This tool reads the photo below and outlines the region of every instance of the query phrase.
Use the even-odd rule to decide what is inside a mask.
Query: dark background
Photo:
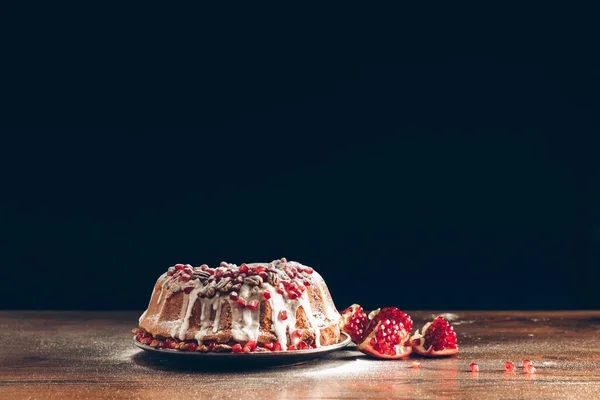
[[[339,309],[357,301],[368,309],[390,304],[407,309],[568,309],[600,308],[598,258],[600,224],[597,159],[599,71],[597,61],[581,41],[523,43],[517,48],[503,40],[464,48],[429,47],[427,38],[414,36],[409,42],[347,36],[304,34],[280,40],[277,32],[261,32],[260,40],[238,35],[233,41],[221,36],[198,44],[152,41],[151,58],[122,58],[129,50],[138,52],[141,45],[99,52],[100,39],[79,41],[71,30],[53,32],[68,44],[49,47],[44,35],[20,39],[34,45],[32,61],[13,65],[2,139],[1,263],[4,275],[0,309],[144,309],[156,278],[172,264],[269,261],[283,256],[313,266],[324,276]],[[82,129],[86,126],[119,126],[123,129]]]

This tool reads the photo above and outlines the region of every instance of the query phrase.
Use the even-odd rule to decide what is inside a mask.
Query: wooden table
[[[456,357],[441,359],[420,359],[421,369],[410,368],[412,359],[391,361],[370,359],[350,348],[301,365],[254,370],[238,369],[214,371],[209,366],[161,360],[134,347],[130,330],[135,325],[140,312],[38,312],[0,311],[0,399],[98,399],[121,398],[157,399],[226,398],[260,399],[281,398],[326,398],[365,399],[388,398],[447,399],[600,399],[600,311],[550,312],[454,312],[453,324],[459,336],[460,354]],[[519,368],[515,374],[504,373],[504,362],[509,360],[519,364],[525,359],[531,359],[538,370],[534,375],[523,374]],[[433,312],[411,312],[416,327],[433,316]],[[480,373],[468,372],[470,362],[479,363]]]

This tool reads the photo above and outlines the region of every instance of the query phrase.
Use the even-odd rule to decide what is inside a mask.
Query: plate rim
[[[345,336],[345,339],[342,340],[335,344],[317,348],[304,350],[291,350],[275,352],[271,351],[267,352],[233,353],[234,352],[210,352],[204,353],[196,351],[191,352],[174,349],[168,349],[156,348],[140,343],[133,337],[133,341],[135,346],[143,350],[161,354],[194,356],[213,357],[250,357],[254,358],[261,357],[295,357],[307,355],[317,355],[326,353],[345,348],[347,346],[351,343],[351,338],[346,332],[340,332],[340,339]]]

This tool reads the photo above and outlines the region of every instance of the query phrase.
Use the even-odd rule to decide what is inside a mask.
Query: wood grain
[[[130,329],[136,326],[139,312],[33,312],[2,311],[0,315],[0,399],[105,399],[238,398],[251,399],[284,398],[330,398],[363,399],[396,398],[439,399],[549,399],[557,398],[600,399],[600,311],[544,312],[454,312],[454,325],[459,337],[460,353],[457,357],[442,359],[420,359],[421,369],[410,369],[412,359],[396,361],[372,360],[350,348],[301,365],[276,367],[223,365],[211,365],[204,361],[182,362],[157,358],[134,347],[131,341]],[[532,360],[538,371],[533,375],[524,374],[519,370],[514,374],[504,373],[504,361],[519,363],[526,358]],[[417,327],[434,316],[434,312],[411,312]],[[476,361],[482,370],[478,373],[470,373],[468,365]]]

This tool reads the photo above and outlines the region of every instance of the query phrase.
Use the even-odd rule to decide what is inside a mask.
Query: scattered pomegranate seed
[[[291,300],[297,299],[298,297],[298,296],[297,292],[291,291],[289,291],[288,294],[288,298]]]
[[[312,274],[314,270],[310,267],[306,267],[304,270],[304,272],[308,274]]]
[[[255,341],[248,341],[246,344],[246,346],[251,347],[249,348],[253,351],[255,350],[257,346],[257,342]]]
[[[184,269],[184,265],[182,264],[177,264],[173,267],[175,267],[175,270],[179,271]]]
[[[196,343],[190,343],[188,346],[188,350],[191,351],[196,351],[196,350],[198,346]]]
[[[233,291],[229,294],[229,298],[234,301],[237,301],[239,297],[238,293],[234,291]]]
[[[474,363],[472,363],[468,366],[470,367],[470,371],[473,372],[479,372],[479,368],[478,364]]]
[[[534,364],[529,364],[525,367],[523,367],[523,372],[530,374],[532,374],[536,372],[536,368],[532,365]]]
[[[256,273],[260,273],[266,271],[266,268],[263,266],[257,266],[255,269]]]
[[[292,336],[294,337],[301,338],[302,336],[302,332],[299,330],[295,330],[292,332]]]
[[[271,296],[270,292],[266,291],[264,293],[263,291],[263,296],[265,300],[269,300],[271,297]]]
[[[223,273],[223,270],[219,269],[217,269],[215,273],[215,275],[218,279],[218,277],[222,277]]]
[[[515,370],[515,366],[514,363],[510,362],[506,362],[505,365],[505,370],[509,372],[513,372]]]
[[[243,352],[241,351],[243,350],[241,345],[239,344],[235,344],[232,348],[232,352],[237,353]]]
[[[195,288],[193,287],[186,287],[185,289],[184,287],[184,291],[187,295],[188,294]]]
[[[245,346],[242,348],[242,352],[244,353],[248,353],[251,352],[251,348],[249,346]]]
[[[239,307],[244,308],[247,306],[247,303],[245,299],[240,297],[239,299],[238,297],[237,303]]]
[[[282,321],[287,319],[288,318],[287,313],[287,311],[283,310],[281,311],[280,312],[278,318]]]
[[[282,347],[280,343],[278,342],[277,341],[274,345],[273,351],[282,351]]]
[[[417,361],[413,361],[411,364],[411,367],[416,369],[419,368],[420,368],[421,363]]]
[[[274,347],[274,343],[270,342],[269,343],[265,343],[264,345],[265,349],[273,351]]]
[[[293,345],[291,345],[287,347],[287,350],[291,351],[296,350],[297,350],[297,347]]]
[[[264,272],[259,272],[258,275],[259,276],[263,279],[263,281],[267,280],[268,276],[266,272],[262,271]]]
[[[258,300],[252,300],[247,304],[247,308],[251,309],[249,310],[254,310],[258,309],[259,305],[259,304]]]
[[[304,280],[303,283],[305,286],[310,286],[311,284],[312,283],[308,280]]]

